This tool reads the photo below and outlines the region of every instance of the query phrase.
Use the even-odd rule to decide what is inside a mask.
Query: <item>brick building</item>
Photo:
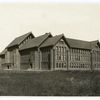
[[[0,58],[1,65],[1,69],[20,69],[20,56],[19,49],[29,40],[33,38],[34,38],[33,34],[30,32],[26,34],[16,38],[1,52],[0,56],[1,60]]]
[[[26,70],[99,70],[100,68],[100,44],[98,40],[94,41],[85,41],[73,39],[67,38],[62,34],[54,36],[53,37],[51,33],[46,33],[43,35],[36,37],[30,32],[22,36],[18,37],[11,42],[5,49],[5,50],[1,52],[0,57],[0,63],[1,69],[7,69]]]

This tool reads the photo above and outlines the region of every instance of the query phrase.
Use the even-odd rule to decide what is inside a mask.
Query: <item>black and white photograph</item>
[[[86,96],[100,96],[100,1],[95,2],[95,0],[90,0],[92,1],[86,0],[70,0],[72,1],[66,0],[36,0],[22,0],[14,1],[10,0],[6,1],[7,0],[1,1],[0,2],[0,96],[29,96],[33,97],[38,96],[38,97],[43,96],[48,97],[46,96],[52,97],[50,96],[57,97],[55,96],[61,97]]]

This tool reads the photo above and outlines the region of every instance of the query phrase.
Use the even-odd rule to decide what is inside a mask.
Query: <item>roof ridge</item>
[[[36,37],[33,39],[46,35],[51,35],[50,31],[49,33],[46,33]]]
[[[79,39],[67,38],[66,39],[76,40],[77,41],[87,42],[91,42],[92,41],[83,40]]]
[[[18,38],[19,38],[28,34],[32,34],[31,30],[30,32],[26,33],[15,38],[15,39]],[[33,34],[33,36],[34,36],[34,35]]]
[[[94,41],[89,41],[92,42],[99,42],[99,40],[92,40]]]
[[[59,34],[52,37],[59,36],[64,36],[63,32],[62,34]]]

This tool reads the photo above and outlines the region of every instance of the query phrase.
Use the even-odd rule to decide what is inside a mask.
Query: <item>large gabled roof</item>
[[[54,46],[59,40],[60,39],[65,36],[62,34],[58,35],[57,35],[53,37],[47,39],[40,47],[41,48],[50,46]]]
[[[92,41],[85,41],[76,39],[66,38],[67,43],[69,44],[70,48],[74,48],[85,49],[92,50],[90,49],[97,48],[95,47],[99,45],[100,48],[100,44],[98,40]]]
[[[23,50],[32,48],[37,47],[39,47],[48,37],[52,37],[51,33],[45,33],[45,34],[34,38],[30,40],[26,43],[19,49],[20,51]]]
[[[90,50],[94,48],[96,48],[94,47],[99,44],[96,43],[100,43],[99,42],[98,40],[94,41],[85,41],[76,39],[66,38],[65,37],[67,45],[71,48],[84,49]],[[47,39],[40,47],[42,48],[43,47],[54,46],[57,42],[57,40],[58,42],[60,38],[65,36],[62,34],[61,35],[57,35],[53,37]]]
[[[67,43],[69,44],[70,48],[76,48],[85,49],[89,49],[90,50],[91,49],[91,45],[89,41],[78,40],[76,39],[66,38]]]
[[[27,33],[14,39],[7,47],[7,48],[18,45],[26,38],[30,35],[30,34],[34,37],[32,33],[33,32],[28,32],[30,33]]]
[[[53,37],[52,36],[50,33],[46,33],[43,35],[39,36],[32,39],[31,39],[24,44],[19,50],[22,51],[20,50],[25,50],[30,48],[39,47],[41,48],[44,47],[54,46],[59,40],[60,38],[61,40],[62,36],[68,46],[71,48],[83,49],[87,49],[90,50],[96,47],[97,46],[99,46],[100,48],[100,44],[98,40],[94,41],[86,41],[74,39],[69,38],[65,38],[65,36],[63,34],[57,35]],[[19,37],[18,37],[11,42],[7,47],[7,48],[18,45],[26,38],[31,34],[32,34],[33,38],[34,37],[32,33],[30,32],[26,34]],[[6,49],[2,51],[0,55],[1,55],[5,54],[6,50]]]

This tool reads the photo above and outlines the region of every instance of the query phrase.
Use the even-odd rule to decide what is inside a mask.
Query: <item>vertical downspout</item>
[[[69,51],[67,49],[67,70],[68,72],[69,62]]]
[[[41,70],[41,52],[39,47],[38,49],[38,62],[39,60],[38,64],[39,62],[38,66],[38,70]]]
[[[93,62],[92,51],[90,51],[90,58],[91,66],[90,70],[93,71]]]
[[[38,70],[40,70],[40,49],[38,47],[38,55],[39,59],[38,57],[39,62],[37,63],[39,63],[39,67]]]
[[[55,55],[56,57],[55,53],[55,49],[53,49],[53,68],[57,67],[56,66],[56,60]]]
[[[51,70],[54,70],[55,64],[54,65],[55,61],[54,57],[55,59],[54,54],[54,50],[55,49],[51,48],[50,53],[51,58],[50,56],[50,62]]]

